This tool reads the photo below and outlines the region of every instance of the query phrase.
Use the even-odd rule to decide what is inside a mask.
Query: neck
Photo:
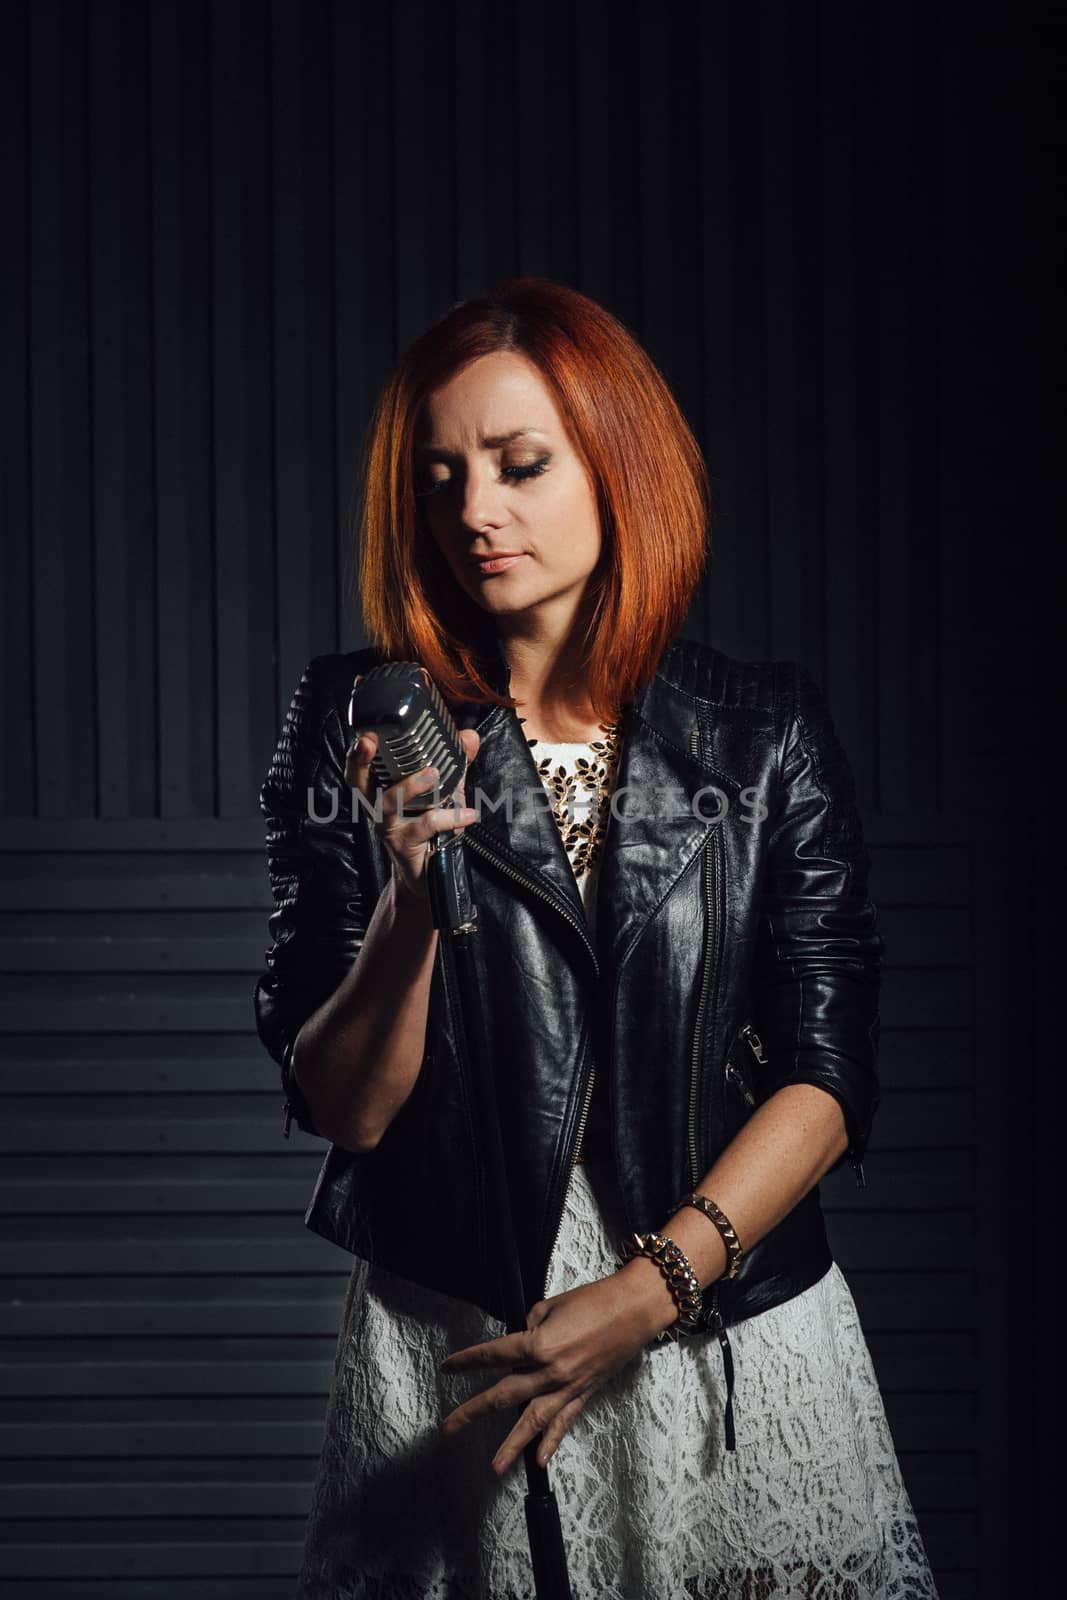
[[[592,727],[597,721],[587,692],[585,663],[583,657],[587,620],[582,612],[571,607],[569,615],[539,607],[520,616],[499,619],[497,632],[500,653],[508,667],[510,696],[519,702],[518,715],[536,721],[543,737],[551,737],[549,729]],[[565,740],[568,734],[557,731],[555,738]]]

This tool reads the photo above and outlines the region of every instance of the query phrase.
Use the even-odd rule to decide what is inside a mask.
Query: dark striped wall
[[[490,4],[36,2],[9,7],[2,41],[1,680],[0,1141],[0,1588],[18,1600],[273,1600],[292,1595],[349,1260],[301,1226],[323,1145],[297,1133],[284,1144],[275,1070],[253,1034],[250,993],[266,947],[269,900],[256,798],[289,698],[310,655],[364,643],[353,586],[352,508],[368,411],[399,347],[456,300],[516,271],[572,281],[627,320],[661,363],[708,455],[717,500],[711,563],[688,630],[742,657],[801,657],[824,685],[858,779],[887,947],[883,1082],[865,1192],[842,1173],[823,1186],[835,1247],[858,1301],[943,1598],[1034,1593],[1057,1525],[1045,1462],[1052,1339],[1041,1305],[1042,1272],[1058,1249],[1039,1187],[1063,1098],[1046,999],[1060,961],[1044,835],[1053,719],[1052,532],[1042,478],[1043,266],[1036,242],[1049,102],[1040,34],[1009,25],[1007,6],[820,3]]]

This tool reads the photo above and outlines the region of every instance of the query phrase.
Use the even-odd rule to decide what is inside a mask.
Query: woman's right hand
[[[426,865],[429,841],[439,832],[462,832],[465,825],[477,820],[477,811],[463,804],[462,782],[453,793],[460,803],[459,809],[448,803],[419,813],[410,812],[402,818],[399,813],[409,800],[432,789],[439,778],[429,769],[400,780],[381,791],[381,822],[372,816],[371,827],[386,846],[392,860],[394,880],[403,895],[427,901]],[[371,762],[377,750],[377,734],[364,732],[346,752],[345,781],[364,796],[369,807],[374,808],[376,787],[371,771]],[[468,763],[475,757],[480,744],[480,736],[474,729],[464,729],[459,734]]]

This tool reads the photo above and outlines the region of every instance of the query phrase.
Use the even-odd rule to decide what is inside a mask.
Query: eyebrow
[[[547,437],[542,430],[527,427],[516,429],[504,434],[484,436],[479,440],[481,448],[490,449],[500,448],[526,435],[539,434],[543,437]],[[443,459],[450,459],[451,453],[433,445],[417,448],[416,453],[422,459],[438,458]]]

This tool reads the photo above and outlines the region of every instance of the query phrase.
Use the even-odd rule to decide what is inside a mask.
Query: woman
[[[575,1600],[935,1595],[853,1299],[827,1244],[816,1184],[847,1158],[858,1174],[878,1098],[875,1058],[881,952],[850,772],[815,682],[792,662],[744,663],[677,636],[705,559],[707,479],[699,451],[661,375],[625,328],[584,295],[544,280],[523,279],[453,309],[406,352],[376,411],[366,466],[361,582],[370,650],[314,659],[299,686],[262,796],[276,909],[255,1008],[261,1037],[282,1068],[287,1118],[332,1141],[305,1220],[354,1255],[299,1590],[301,1599],[532,1595],[520,1455],[531,1439],[553,1472]],[[424,872],[429,839],[460,830],[479,923],[478,960],[528,1315],[525,1332],[506,1334],[477,1120],[457,1045],[451,956],[432,926]],[[457,716],[469,764],[463,791],[422,812],[403,804],[433,789],[432,771],[376,791],[369,775],[376,739],[346,725],[352,681],[389,658],[422,662]]]

